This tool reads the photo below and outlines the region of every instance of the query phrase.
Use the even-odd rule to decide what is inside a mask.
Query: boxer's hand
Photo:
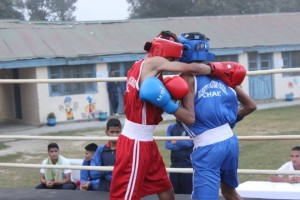
[[[210,65],[212,70],[210,76],[213,77],[221,79],[225,84],[233,88],[242,83],[246,75],[246,71],[245,67],[237,63],[233,62],[211,62],[207,65]]]
[[[184,97],[188,94],[189,90],[189,86],[185,80],[181,77],[179,76],[176,76],[172,77],[168,77],[163,80],[163,82],[166,88],[174,99],[177,100],[183,99],[183,97]]]

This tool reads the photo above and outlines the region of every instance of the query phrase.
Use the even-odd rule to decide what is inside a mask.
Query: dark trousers
[[[74,190],[75,188],[75,184],[73,183],[65,183],[67,184],[59,185],[55,185],[51,188],[48,188],[45,184],[41,184],[37,185],[35,189],[57,189],[70,190]]]
[[[107,181],[106,179],[101,179],[99,186],[97,190],[100,191],[105,191],[109,192],[110,190],[111,181]]]
[[[189,174],[181,173],[170,173],[169,175],[171,183],[172,183],[174,189],[174,193],[177,194],[191,194],[193,189],[193,174],[187,173]]]
[[[112,95],[110,96],[109,97],[109,101],[110,99],[111,107],[114,115],[115,114],[116,114],[118,110],[119,100],[118,98],[120,98],[116,95]]]

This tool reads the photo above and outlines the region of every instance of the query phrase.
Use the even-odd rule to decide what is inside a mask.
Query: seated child
[[[69,169],[53,169],[41,168],[40,171],[40,184],[36,186],[36,189],[60,189],[71,190],[75,189],[75,184],[73,181],[71,174],[71,170]],[[59,146],[55,143],[50,143],[48,146],[48,158],[44,160],[43,160],[42,164],[45,165],[70,165],[69,161],[64,156],[60,155],[59,148]]]
[[[80,186],[79,186],[75,189],[80,190],[93,190],[94,187],[97,188],[99,183],[99,181],[95,180],[91,180],[90,174],[90,170],[81,170],[80,173]],[[82,164],[84,166],[90,166],[91,160],[94,154],[98,147],[97,144],[93,143],[91,143],[86,146],[85,147],[85,156],[84,160]]]

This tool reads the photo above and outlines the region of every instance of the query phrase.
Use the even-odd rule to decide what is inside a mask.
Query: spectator
[[[91,186],[93,185],[97,185],[98,184],[98,180],[96,183],[90,183],[92,182],[90,174],[90,170],[81,170],[80,173],[80,186],[76,189],[85,190],[92,190]],[[86,146],[85,147],[85,158],[82,164],[84,166],[90,166],[91,160],[94,154],[98,147],[98,145],[94,143],[91,143]]]
[[[118,112],[119,100],[119,89],[120,83],[115,81],[111,82],[107,82],[107,90],[108,92],[110,105],[114,116],[119,116]],[[110,77],[115,77],[115,71],[111,70],[110,73]]]
[[[112,140],[108,140],[106,144],[100,145],[97,149],[91,161],[91,166],[114,166],[116,159],[116,149],[117,141]],[[92,190],[106,191],[110,191],[110,187],[112,178],[112,172],[104,171],[100,171],[92,170],[91,172],[90,170],[91,180],[98,183],[96,186],[96,184],[92,186]],[[107,121],[105,132],[107,136],[114,137],[118,137],[121,131],[122,127],[121,122],[116,118],[112,118]]]
[[[71,170],[69,169],[49,169],[41,168],[40,171],[40,182],[42,183],[35,187],[37,188],[35,189],[60,189],[71,190],[75,189],[75,184],[72,180],[71,174]],[[59,148],[57,144],[55,143],[50,143],[48,146],[48,153],[49,157],[42,162],[43,165],[70,165],[69,161],[66,158],[59,154]]]
[[[280,171],[293,171],[300,170],[300,146],[296,146],[291,149],[290,157],[290,161],[288,162],[287,162],[278,169]],[[273,175],[268,179],[273,182],[277,182],[296,183],[300,183],[300,175],[289,175],[286,177],[283,175]]]
[[[190,156],[193,150],[193,141],[191,140],[174,140],[170,141],[165,141],[165,148],[172,151],[170,156],[171,160],[171,168],[192,168],[191,159],[190,161]],[[169,176],[170,176],[170,180],[173,186],[174,192],[176,194],[191,194],[192,190],[192,173],[170,173]],[[188,136],[180,121],[178,121],[175,123],[170,124],[167,130],[166,135],[167,136]]]

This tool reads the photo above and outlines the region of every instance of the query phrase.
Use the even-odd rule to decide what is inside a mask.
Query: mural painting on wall
[[[87,119],[94,118],[95,118],[96,110],[96,103],[94,99],[91,97],[89,96],[86,98],[88,102],[89,103],[85,106],[84,111],[86,112],[82,113],[82,117],[85,118],[89,118]]]
[[[294,93],[295,91],[294,92],[295,88],[295,87],[298,83],[298,82],[297,78],[292,79],[294,80],[288,82],[288,87],[290,91],[288,92],[290,93]]]
[[[74,114],[73,112],[77,110],[78,106],[78,102],[73,102],[71,97],[66,97],[64,100],[64,104],[59,106],[59,110],[62,111],[64,111],[66,114],[67,120],[73,120],[74,118]]]

